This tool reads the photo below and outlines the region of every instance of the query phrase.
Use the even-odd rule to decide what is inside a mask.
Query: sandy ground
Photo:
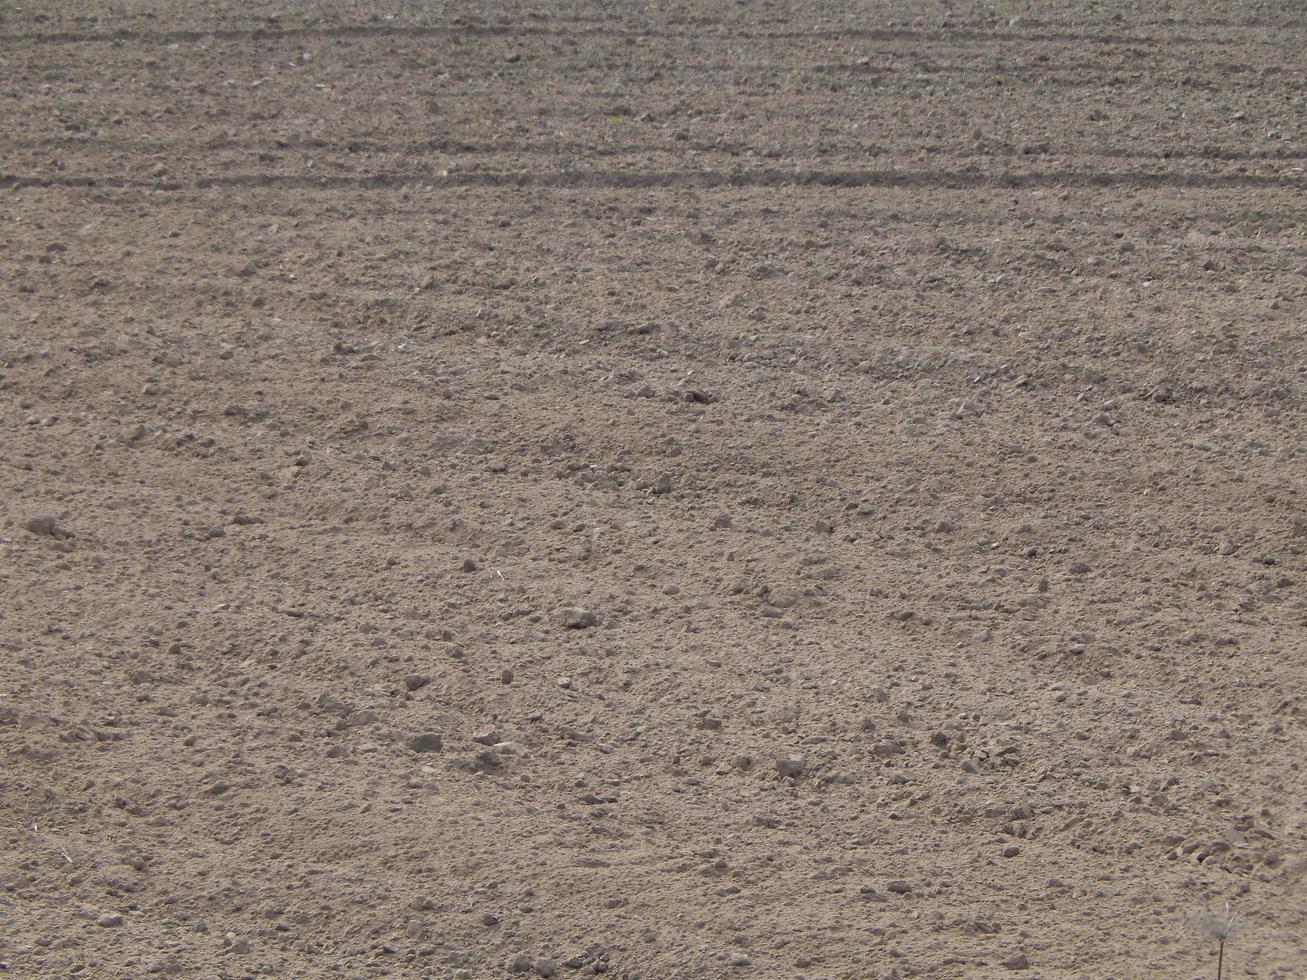
[[[1307,237],[1307,20],[1298,4],[674,3],[140,3],[0,4],[0,961],[14,977],[266,976],[961,977],[1215,977],[1217,945],[1185,928],[1189,909],[1238,912],[1226,977],[1307,977]]]

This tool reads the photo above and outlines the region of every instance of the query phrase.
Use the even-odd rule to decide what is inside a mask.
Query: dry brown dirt
[[[8,976],[569,977],[1215,977],[1217,944],[1185,930],[1188,909],[1238,912],[1226,977],[1307,977],[1307,457],[1303,429],[1307,366],[1307,23],[1298,3],[840,3],[27,3],[0,3],[0,954]]]

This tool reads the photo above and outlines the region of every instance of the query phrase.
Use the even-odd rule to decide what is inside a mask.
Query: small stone
[[[903,748],[899,743],[891,739],[885,739],[874,745],[872,751],[874,755],[882,757],[887,757],[903,753]]]
[[[406,677],[404,681],[405,686],[408,691],[415,691],[425,686],[429,683],[430,679],[427,675],[421,674],[411,674]]]
[[[486,926],[493,926],[498,924],[500,920],[497,916],[488,912],[483,914],[480,919],[481,923]]]
[[[968,758],[961,763],[962,770],[968,773],[977,774],[981,772],[981,767],[979,761],[973,758]]]
[[[26,524],[26,528],[31,534],[42,536],[56,536],[58,531],[58,526],[55,518],[48,516],[41,516],[29,520]]]
[[[560,610],[560,619],[563,626],[570,629],[585,629],[595,626],[598,621],[595,613],[580,607],[568,607]]]
[[[731,956],[729,961],[731,966],[736,967],[742,967],[749,966],[751,962],[750,958],[746,955],[738,953]]]
[[[930,740],[933,745],[942,748],[948,745],[949,739],[948,735],[941,730],[938,730],[931,735]]]
[[[341,722],[337,724],[337,728],[343,730],[346,728],[359,727],[375,723],[378,719],[377,713],[368,709],[364,709],[353,712],[345,719]]]
[[[508,960],[505,964],[506,971],[510,973],[516,974],[528,972],[532,967],[532,959],[528,954],[522,953]]]
[[[514,679],[514,672],[510,669],[504,669],[500,675],[500,679],[501,683],[507,685],[511,684]]]
[[[776,767],[779,775],[783,778],[799,778],[804,772],[806,765],[806,761],[803,756],[792,755],[794,756],[781,757],[776,760]]]
[[[669,494],[673,490],[671,475],[664,473],[656,479],[652,489],[654,494],[659,495]]]
[[[1069,570],[1071,574],[1080,575],[1088,574],[1091,570],[1091,568],[1088,564],[1081,562],[1075,562],[1070,566]]]
[[[124,921],[123,917],[118,914],[108,913],[100,916],[96,921],[96,924],[101,927],[109,928],[122,926]]]
[[[566,676],[559,676],[557,683],[559,687],[565,690],[570,689],[573,683],[571,678]]]
[[[406,744],[409,749],[419,753],[434,752],[442,750],[442,738],[439,734],[431,733],[425,733],[409,739]]]
[[[493,746],[499,744],[502,740],[502,735],[496,731],[489,731],[472,736],[473,741],[486,746]]]
[[[227,933],[224,938],[224,946],[231,952],[238,954],[248,954],[251,950],[251,943],[246,939],[240,938],[234,933]]]
[[[549,978],[555,976],[557,969],[555,962],[551,959],[547,958],[540,958],[535,961],[534,966],[536,973],[543,977]]]
[[[715,529],[730,529],[732,526],[732,519],[730,515],[725,513],[720,513],[714,517],[712,527]]]
[[[1018,856],[1022,851],[1018,845],[1013,844],[1005,847],[1002,853],[1005,858],[1010,858]]]
[[[351,713],[353,709],[332,695],[325,693],[320,694],[316,702],[317,707],[330,714],[336,715],[340,717],[344,717]],[[208,704],[207,699],[204,703]]]
[[[1030,964],[1027,956],[1023,953],[1018,953],[1009,957],[1003,961],[1003,966],[1007,969],[1017,971],[1024,970],[1028,968]]]
[[[470,573],[478,570],[478,564],[473,558],[465,558],[462,564],[462,571]]]
[[[904,880],[894,880],[889,883],[887,887],[890,892],[897,894],[906,894],[911,893],[913,889],[911,884]]]

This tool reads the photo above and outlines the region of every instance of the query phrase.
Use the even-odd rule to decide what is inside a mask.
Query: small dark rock
[[[406,744],[410,750],[421,753],[441,751],[443,742],[440,735],[433,733],[425,733],[409,739]]]
[[[563,626],[570,629],[585,629],[597,625],[597,616],[592,612],[586,609],[578,607],[569,607],[561,610],[560,617]]]
[[[806,760],[801,756],[780,757],[776,761],[777,773],[784,778],[798,778],[803,775],[806,767]]]
[[[62,538],[71,537],[70,533],[60,528],[55,518],[51,516],[41,516],[30,519],[25,525],[28,532],[35,535]]]

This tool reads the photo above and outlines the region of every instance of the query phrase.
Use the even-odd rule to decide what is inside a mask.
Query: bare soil
[[[86,3],[0,4],[0,962],[13,977],[267,976],[962,977],[1215,977],[1217,943],[1185,929],[1189,909],[1240,914],[1223,962],[1227,977],[1307,977],[1307,235],[1307,19],[1297,3],[856,3]]]

